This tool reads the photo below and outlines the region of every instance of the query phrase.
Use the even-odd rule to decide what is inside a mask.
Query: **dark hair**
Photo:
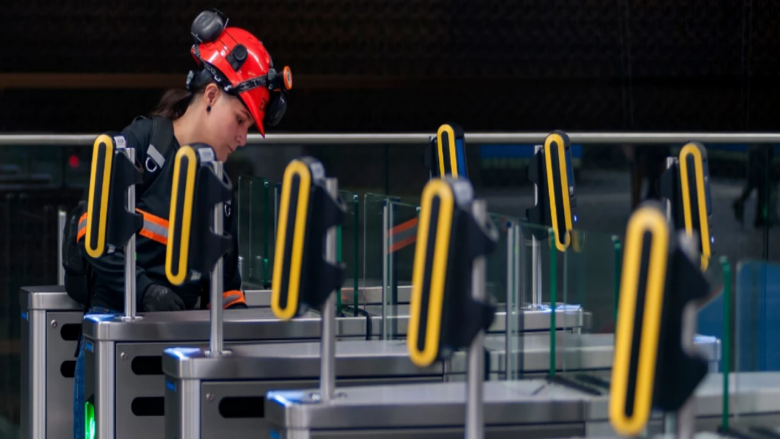
[[[176,120],[182,117],[193,100],[193,96],[204,92],[206,88],[212,81],[203,84],[193,91],[189,91],[182,89],[170,89],[165,92],[160,99],[156,108],[151,114],[151,116],[159,116],[167,118],[171,120]]]
[[[151,116],[159,116],[167,118],[171,120],[175,120],[181,117],[185,112],[192,100],[193,94],[192,92],[182,89],[168,89],[162,96],[156,108],[151,114]]]

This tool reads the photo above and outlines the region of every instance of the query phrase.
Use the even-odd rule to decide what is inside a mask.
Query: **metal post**
[[[672,222],[672,207],[671,200],[667,198],[665,201],[666,211],[666,215],[667,221]],[[676,162],[676,157],[667,157],[666,162],[666,170],[670,169]],[[671,195],[674,196],[674,194]]]
[[[693,437],[695,425],[694,420],[694,398],[689,398],[678,411],[676,417],[676,438],[681,439],[690,439]]]
[[[534,309],[538,309],[542,307],[542,281],[541,258],[541,250],[539,240],[534,236],[532,236],[532,294],[531,307]],[[538,184],[534,184],[534,206],[537,206],[539,202],[539,189]],[[541,145],[535,145],[534,150],[534,154],[539,154],[544,147]]]
[[[222,304],[223,282],[223,257],[216,262],[211,274],[210,293],[210,356],[221,356],[223,353],[223,342],[222,323],[223,311]],[[213,215],[214,233],[218,235],[223,235],[223,203],[220,202],[215,205]],[[220,181],[223,179],[223,163],[218,160],[213,163],[215,172]]]
[[[57,235],[58,239],[57,252],[58,268],[57,266],[58,280],[58,285],[64,285],[65,277],[65,273],[63,263],[62,254],[62,250],[64,239],[64,232],[66,225],[67,212],[63,210],[58,210],[58,228]]]
[[[385,320],[385,332],[387,335],[386,339],[389,340],[398,334],[395,325],[397,321],[395,317],[397,301],[396,298],[397,297],[395,285],[397,284],[396,273],[394,269],[394,258],[390,252],[392,242],[391,231],[394,226],[394,205],[389,199],[387,205],[388,211],[388,219],[385,237],[388,249],[387,258],[388,262],[387,266],[388,273],[387,277],[388,281],[387,308],[387,314]]]
[[[484,331],[479,331],[469,347],[466,419],[466,439],[483,439],[483,392],[484,370],[484,354],[483,349]],[[483,301],[485,297],[486,256],[480,256],[474,260],[472,268],[472,296],[477,301]],[[487,203],[483,200],[475,200],[472,205],[472,212],[476,221],[481,224],[485,221],[487,214]]]
[[[335,326],[336,296],[335,290],[330,293],[324,305],[322,312],[322,329],[321,356],[320,397],[322,402],[327,402],[333,397],[335,385]],[[336,261],[336,226],[327,229],[326,240],[326,262],[335,265]],[[336,199],[338,195],[338,180],[334,178],[328,178],[326,181],[326,189],[331,197]]]
[[[526,284],[525,280],[527,276],[525,272],[525,242],[522,229],[519,223],[513,225],[514,231],[515,229],[514,236],[515,241],[514,246],[515,256],[515,268],[516,278],[515,289],[514,293],[517,300],[517,308],[519,309],[525,307],[526,288]]]
[[[136,318],[136,237],[134,233],[124,247],[125,257],[125,313],[124,320],[132,320]],[[134,213],[136,209],[135,190],[135,184],[129,186],[127,193],[127,210]],[[131,163],[135,163],[135,148],[125,148],[124,150]]]
[[[389,271],[388,263],[389,259],[388,233],[389,229],[389,200],[385,200],[383,207],[382,244],[382,340],[387,340],[388,338],[387,323],[387,306]]]
[[[514,224],[508,221],[507,228],[507,278],[506,301],[506,315],[505,354],[505,368],[506,380],[511,380],[513,368],[512,361],[512,349],[511,351],[513,331],[512,329],[513,315],[513,297],[515,290],[515,284],[517,281],[516,273],[514,271],[515,262],[514,261],[514,237],[515,233]]]
[[[539,240],[534,236],[532,239],[532,296],[531,307],[535,309],[542,308],[542,273],[541,250],[541,245]]]

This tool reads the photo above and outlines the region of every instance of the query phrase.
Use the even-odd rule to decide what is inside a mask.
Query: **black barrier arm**
[[[537,147],[528,169],[529,180],[535,184],[535,205],[527,211],[528,220],[535,224],[554,228],[556,240],[555,244],[559,251],[565,251],[571,240],[570,233],[574,224],[572,207],[575,203],[573,173],[571,159],[571,143],[568,136],[562,131],[555,131],[548,135],[542,147]],[[547,232],[542,229],[533,232],[536,239],[541,240],[547,239]]]
[[[455,351],[469,347],[468,389],[468,402],[466,423],[467,437],[474,437],[482,428],[482,383],[484,379],[484,356],[483,345],[484,333],[494,319],[495,307],[485,296],[485,257],[494,250],[498,237],[497,230],[488,216],[485,201],[473,201],[473,190],[468,179],[431,179],[423,190],[414,261],[409,329],[407,335],[407,346],[411,362],[420,367],[428,367],[436,361],[449,359]]]
[[[447,176],[458,178],[468,178],[467,168],[465,136],[462,128],[458,124],[451,123],[449,124],[444,124],[438,129],[437,134],[429,139],[429,143],[425,151],[424,160],[424,164],[429,170],[430,178],[439,178]]]
[[[555,131],[547,136],[544,145],[537,146],[528,168],[528,179],[534,183],[534,206],[526,211],[529,222],[546,227],[550,227],[554,230],[555,246],[559,251],[565,251],[571,243],[574,220],[572,207],[575,203],[573,173],[571,158],[571,145],[568,136],[562,131]],[[548,239],[548,232],[542,227],[531,229],[532,243],[532,282],[531,307],[536,308],[544,308],[542,301],[542,270],[540,242]],[[579,249],[580,237],[575,237],[579,241],[575,247]]]
[[[695,313],[691,314],[687,308],[706,298],[710,289],[703,275],[692,261],[690,251],[686,249],[691,241],[685,237],[678,241],[664,214],[664,208],[656,202],[644,203],[632,216],[627,229],[621,283],[620,300],[610,394],[609,413],[611,423],[620,436],[637,436],[645,428],[653,408],[669,412],[677,412],[677,437],[692,437],[693,410],[687,400],[707,373],[707,361],[696,353],[693,344],[693,334],[683,334],[683,328],[695,327]]]
[[[126,143],[123,137],[104,134],[98,137],[94,143],[88,197],[85,248],[89,256],[95,261],[116,249],[124,247],[124,277],[125,319],[132,319],[136,317],[136,288],[135,235],[143,226],[143,217],[135,211],[135,185],[142,182],[143,175],[142,170],[135,162],[135,148],[125,148]],[[94,262],[95,267],[101,266],[101,262]]]
[[[666,200],[667,216],[677,230],[684,230],[688,236],[696,237],[697,243],[697,250],[701,255],[700,269],[706,270],[712,255],[713,238],[710,232],[710,222],[712,210],[709,182],[708,162],[706,148],[697,142],[691,142],[682,147],[678,158],[672,157],[667,158],[667,168],[661,178],[661,193]]]
[[[321,309],[328,297],[342,282],[344,269],[342,265],[323,260],[325,234],[330,228],[342,224],[346,208],[343,201],[327,192],[324,169],[319,161],[309,157],[292,161],[285,169],[279,215],[272,286],[272,309],[277,318],[288,320],[305,312],[308,308]]]
[[[172,285],[181,285],[187,282],[197,281],[210,273],[210,320],[211,324],[210,347],[210,354],[216,356],[221,355],[223,351],[222,316],[221,302],[223,290],[223,256],[231,249],[232,237],[223,231],[223,204],[231,200],[232,186],[230,180],[223,174],[223,164],[217,160],[213,150],[210,146],[202,144],[181,147],[175,156],[166,258],[166,276]]]
[[[277,239],[272,287],[271,307],[275,315],[282,320],[289,320],[310,308],[320,310],[322,315],[321,370],[321,401],[328,401],[333,397],[335,382],[335,335],[336,291],[343,281],[344,265],[336,262],[336,227],[343,223],[347,205],[338,196],[338,184],[336,179],[325,177],[325,170],[320,162],[310,157],[292,160],[285,170],[282,191],[282,195],[277,232]]]

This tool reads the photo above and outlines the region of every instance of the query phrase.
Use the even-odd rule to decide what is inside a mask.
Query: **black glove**
[[[147,312],[166,311],[176,311],[185,309],[185,305],[182,299],[173,291],[163,286],[152,284],[146,288],[142,302],[143,310]]]

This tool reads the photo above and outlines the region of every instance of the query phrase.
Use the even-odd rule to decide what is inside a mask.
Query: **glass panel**
[[[391,200],[389,204],[388,216],[388,225],[385,234],[387,241],[388,267],[388,276],[387,315],[392,318],[389,319],[388,334],[391,339],[400,337],[398,320],[392,317],[408,316],[411,293],[412,275],[414,260],[419,208],[417,205],[405,204]]]
[[[342,226],[337,227],[337,260],[345,264],[344,281],[338,295],[337,306],[337,315],[358,315],[360,302],[358,295],[359,290],[358,286],[359,276],[358,268],[360,260],[359,258],[360,240],[361,231],[359,227],[360,212],[359,205],[359,197],[357,193],[346,191],[339,191],[339,196],[345,204],[346,212]]]
[[[236,209],[238,217],[238,235],[239,267],[242,277],[243,289],[249,285],[248,280],[249,271],[246,263],[251,260],[249,257],[249,246],[251,241],[250,234],[250,225],[249,208],[251,204],[250,200],[250,185],[253,177],[246,175],[240,175],[238,179],[237,204]]]
[[[360,208],[362,221],[362,240],[359,245],[362,249],[359,270],[361,288],[359,300],[367,311],[374,315],[382,316],[382,303],[383,283],[386,272],[383,267],[388,263],[385,256],[387,241],[383,239],[383,232],[387,226],[385,222],[387,201],[387,195],[369,193],[362,196],[363,204]]]
[[[242,259],[243,281],[245,289],[270,289],[275,237],[275,198],[274,184],[263,178],[241,176],[239,182],[239,254]]]
[[[518,220],[504,215],[496,214],[490,214],[490,218],[498,231],[498,240],[494,249],[486,258],[486,294],[496,302],[496,316],[485,342],[486,348],[511,353],[503,357],[505,364],[499,365],[498,369],[504,371],[503,379],[514,379],[516,374],[515,356],[511,355],[512,349],[512,344],[515,340],[518,328],[516,316],[519,308],[516,297],[517,267],[515,260],[515,231]]]
[[[736,287],[735,340],[733,350],[735,361],[733,380],[729,385],[732,412],[738,415],[755,412],[756,406],[755,396],[763,388],[776,388],[780,383],[777,373],[769,373],[780,371],[780,321],[776,318],[780,310],[780,265],[748,260],[740,262],[737,271]],[[740,422],[736,417],[730,421],[738,427]]]

